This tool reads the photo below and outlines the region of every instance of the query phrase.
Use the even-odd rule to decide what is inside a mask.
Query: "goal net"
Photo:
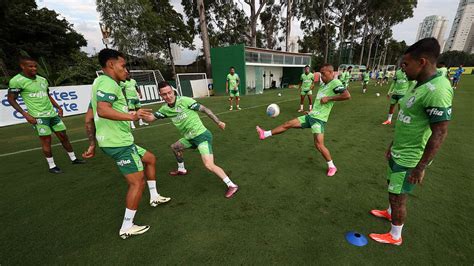
[[[181,95],[190,97],[195,98],[210,97],[209,90],[209,85],[206,73],[178,73],[176,81],[178,92]]]
[[[160,71],[158,70],[132,70],[128,72],[130,73],[130,77],[136,81],[141,93],[140,103],[144,105],[163,102],[163,101],[159,95],[158,88],[158,82],[165,81]],[[104,71],[96,71],[97,76],[102,75]],[[176,90],[175,88],[172,89]]]

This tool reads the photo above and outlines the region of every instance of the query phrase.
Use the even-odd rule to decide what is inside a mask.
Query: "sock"
[[[239,108],[239,105],[236,105],[237,108]]]
[[[181,171],[185,172],[186,170],[184,164],[184,162],[178,162],[178,170]]]
[[[312,105],[309,105],[309,111],[313,110],[312,109]]]
[[[336,167],[333,162],[332,160],[327,162],[329,168],[335,168]]]
[[[76,157],[74,152],[67,152],[69,156],[71,161],[77,160],[76,159]]]
[[[56,167],[53,157],[46,157],[47,163],[48,161],[49,169],[55,168],[53,167]]]
[[[156,180],[148,180],[147,183],[149,188],[150,194],[150,198],[153,199],[158,197],[159,195],[156,188]]]
[[[266,138],[272,136],[271,130],[267,130],[269,131],[264,131],[264,137]]]
[[[391,214],[391,207],[389,204],[389,207],[387,209],[388,214],[392,215]]]
[[[403,226],[403,224],[398,226],[391,224],[391,228],[390,233],[393,239],[396,240],[400,239],[401,237],[402,230]]]
[[[393,114],[388,114],[388,116],[387,120],[389,121],[393,120],[392,119]]]
[[[302,109],[304,108],[302,104],[300,106],[300,110],[304,110]]]
[[[131,125],[131,128],[134,129],[135,127],[134,122],[132,121],[130,121]]]
[[[236,187],[236,185],[231,181],[229,177],[225,177],[223,180],[225,184],[229,187]]]
[[[120,230],[126,230],[132,227],[133,225],[133,220],[136,213],[136,210],[131,210],[127,208],[126,208],[124,217],[122,225]]]

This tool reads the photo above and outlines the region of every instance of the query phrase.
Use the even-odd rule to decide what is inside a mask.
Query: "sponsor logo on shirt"
[[[185,113],[179,113],[177,116],[172,118],[172,121],[177,123],[187,118],[187,114]]]
[[[28,96],[34,98],[39,98],[48,97],[48,93],[44,92],[46,91],[41,91],[39,92],[29,93]]]
[[[407,115],[404,114],[403,110],[400,110],[398,116],[398,120],[404,123],[409,124],[411,123],[411,117]]]
[[[131,160],[129,159],[125,160],[123,159],[117,162],[118,167],[119,166],[123,166],[131,163]]]
[[[434,107],[433,108],[427,109],[427,114],[430,116],[443,116],[444,112],[444,111],[437,109],[439,108]],[[448,112],[452,111],[451,110],[450,108]]]

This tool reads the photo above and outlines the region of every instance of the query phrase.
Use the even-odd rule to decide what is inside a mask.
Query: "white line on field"
[[[38,147],[34,148],[26,149],[8,153],[0,154],[0,157],[4,157],[23,153],[37,150],[41,150],[41,147]],[[172,124],[171,122],[167,122],[167,123],[160,124],[143,127],[135,129],[134,131],[137,131],[167,125]],[[268,104],[263,104],[261,105],[253,106],[251,107],[243,108],[239,111],[243,111],[261,107],[265,106]],[[70,141],[72,143],[83,142],[89,140],[86,138],[81,138],[83,139],[78,139]],[[220,115],[230,113],[234,113],[237,111],[225,111],[223,112],[218,113],[215,115]],[[293,99],[292,99],[274,102],[277,103],[282,103],[297,100],[297,98]],[[59,146],[61,145],[61,143],[57,143],[52,145],[52,147]],[[207,116],[203,115],[202,114],[201,118]]]

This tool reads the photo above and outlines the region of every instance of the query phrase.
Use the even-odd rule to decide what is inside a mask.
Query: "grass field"
[[[226,130],[221,132],[208,118],[203,119],[206,126],[213,132],[216,161],[242,189],[230,201],[224,198],[225,186],[219,179],[205,170],[196,151],[185,152],[186,165],[190,172],[188,176],[172,177],[166,173],[177,166],[169,145],[180,137],[168,119],[134,131],[136,142],[157,155],[158,183],[160,194],[174,198],[168,205],[151,208],[148,204],[149,194],[146,190],[135,220],[139,224],[148,224],[152,227],[146,234],[124,241],[117,236],[123,215],[126,184],[112,160],[98,150],[98,155],[83,166],[72,165],[60,146],[54,146],[55,161],[65,173],[58,175],[49,174],[41,150],[31,150],[11,155],[5,154],[39,147],[39,142],[27,124],[1,128],[1,198],[0,265],[47,264],[321,264],[349,264],[380,265],[403,264],[472,265],[474,261],[473,131],[474,76],[463,76],[460,88],[455,93],[453,117],[449,130],[449,136],[426,174],[424,184],[416,188],[408,203],[408,218],[403,232],[404,244],[398,247],[379,244],[372,241],[365,247],[356,247],[345,243],[344,234],[353,229],[367,235],[372,232],[387,232],[390,222],[371,217],[368,212],[371,208],[387,208],[386,167],[384,152],[393,135],[393,126],[382,126],[389,105],[384,96],[388,86],[382,88],[370,86],[368,95],[361,94],[359,82],[351,84],[352,100],[336,103],[326,128],[326,143],[339,170],[335,177],[325,176],[326,164],[320,154],[314,149],[310,130],[292,130],[264,141],[259,141],[254,129],[257,124],[268,129],[297,116],[298,96],[295,90],[272,90],[261,95],[242,97],[242,111],[228,111],[226,97],[213,97],[200,100],[228,124]],[[86,149],[83,115],[64,119],[77,154]],[[265,115],[265,107],[274,101],[281,106],[281,115],[273,120]],[[374,92],[380,92],[382,97],[376,97]]]

